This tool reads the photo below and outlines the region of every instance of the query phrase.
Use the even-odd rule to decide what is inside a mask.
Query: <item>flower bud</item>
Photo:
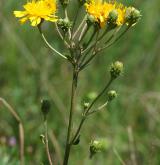
[[[45,116],[45,118],[48,113],[50,109],[50,101],[46,99],[45,101],[45,99],[41,101],[41,110],[44,116]]]
[[[87,100],[90,101],[96,98],[97,94],[96,92],[91,92],[87,94]]]
[[[45,143],[45,137],[42,133],[40,136],[40,140],[41,140],[44,145]]]
[[[61,28],[64,33],[66,33],[72,26],[72,22],[71,22],[66,18],[64,19],[59,19],[57,23],[60,28]]]
[[[94,25],[96,22],[94,16],[88,14],[87,17],[87,22],[88,26]]]
[[[117,10],[113,10],[109,13],[108,17],[107,24],[108,31],[110,29],[111,30],[115,28],[116,26],[117,28],[117,23],[116,22],[118,18],[118,14]]]
[[[125,19],[127,24],[130,25],[132,25],[136,24],[139,20],[141,16],[141,15],[140,11],[136,9],[133,7],[128,7],[126,11]]]
[[[117,92],[113,90],[110,90],[107,95],[108,97],[108,101],[112,101],[113,99],[117,97]]]
[[[83,106],[84,106],[84,109],[87,109],[89,107],[89,103],[87,102],[85,102]]]
[[[106,140],[102,139],[103,140],[95,140],[91,141],[90,146],[90,158],[92,158],[95,154],[106,150],[108,145],[107,146]]]
[[[123,71],[123,63],[118,61],[116,61],[116,62],[111,64],[110,70],[111,78],[114,79],[121,75]]]
[[[118,18],[118,14],[117,10],[113,10],[109,13],[108,18],[108,22],[112,24],[116,24],[116,22]]]

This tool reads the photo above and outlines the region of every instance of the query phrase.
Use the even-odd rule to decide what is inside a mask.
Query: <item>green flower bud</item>
[[[109,91],[107,95],[108,97],[108,101],[112,101],[113,99],[117,97],[117,92],[113,90]]]
[[[106,140],[102,139],[103,140],[95,140],[91,141],[90,146],[90,158],[91,158],[97,153],[105,151],[107,149],[108,145]]]
[[[45,137],[42,133],[40,136],[40,140],[41,140],[44,145],[45,143]]]
[[[110,70],[111,78],[114,79],[121,75],[123,71],[123,63],[118,61],[116,61],[116,62],[111,64]]]
[[[88,14],[87,17],[87,22],[88,26],[94,25],[96,22],[94,16]]]
[[[116,24],[116,22],[118,18],[118,14],[117,10],[113,10],[109,13],[108,18],[108,22],[112,24]]]
[[[72,22],[71,22],[66,18],[64,19],[59,19],[57,23],[60,28],[61,28],[64,33],[66,33],[72,26]]]
[[[83,106],[84,106],[84,109],[87,109],[89,107],[89,103],[87,102],[85,102]]]
[[[45,116],[45,118],[48,113],[50,109],[50,105],[51,107],[50,102],[50,101],[46,99],[47,100],[42,100],[41,103],[41,110],[44,116]]]
[[[90,101],[96,98],[97,94],[96,92],[90,92],[89,94],[88,92],[87,99]]]
[[[108,16],[107,25],[108,30],[111,30],[115,28],[116,26],[117,28],[117,23],[116,22],[118,18],[118,14],[117,10],[112,10],[109,14]]]
[[[136,9],[133,7],[128,7],[126,11],[125,19],[127,24],[129,25],[133,25],[137,23],[141,17],[141,15],[140,11]]]

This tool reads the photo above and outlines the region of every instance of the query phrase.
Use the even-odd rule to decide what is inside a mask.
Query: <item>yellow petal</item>
[[[14,13],[15,17],[19,17],[18,18],[26,16],[28,14],[24,11],[14,11]]]
[[[23,24],[29,19],[27,17],[23,17],[25,18],[20,19],[20,23]]]
[[[44,20],[53,22],[57,22],[58,19],[54,17],[44,17]]]
[[[30,19],[31,23],[31,26],[37,26],[39,23],[40,25],[41,19],[40,17],[35,17],[35,19]]]
[[[103,16],[100,16],[100,22],[104,22],[104,20],[105,20]]]

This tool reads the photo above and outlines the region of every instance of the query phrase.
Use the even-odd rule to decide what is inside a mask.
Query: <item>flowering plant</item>
[[[69,120],[66,141],[64,159],[63,165],[67,165],[69,161],[70,152],[73,145],[79,144],[80,138],[80,132],[84,123],[88,117],[97,112],[101,111],[110,102],[114,99],[117,95],[116,91],[112,90],[107,92],[107,99],[105,103],[96,109],[92,109],[102,95],[105,94],[111,84],[116,78],[122,74],[123,70],[123,64],[118,61],[111,64],[110,71],[110,78],[108,82],[105,86],[95,98],[90,102],[85,102],[83,106],[81,120],[76,130],[73,130],[73,120],[76,102],[75,98],[79,77],[79,73],[85,69],[91,61],[99,55],[101,51],[111,46],[116,42],[132,27],[138,22],[141,16],[140,11],[132,7],[127,7],[122,4],[115,1],[93,0],[77,0],[77,4],[79,8],[73,20],[71,20],[68,14],[68,6],[71,2],[68,0],[32,0],[23,6],[24,10],[22,11],[14,11],[14,15],[20,19],[20,23],[23,24],[29,21],[32,27],[37,27],[45,43],[53,52],[69,62],[72,66],[72,77],[71,100],[69,116]],[[59,36],[66,47],[69,53],[69,55],[63,54],[54,48],[47,40],[43,32],[43,28],[42,27],[46,20],[55,24],[55,28]],[[53,164],[51,156],[49,151],[47,131],[47,114],[49,113],[50,105],[49,100],[43,100],[41,108],[44,116],[45,135],[41,135],[42,140],[46,147],[46,151],[50,165]],[[100,152],[104,147],[101,142],[95,141],[91,143],[90,150],[92,157],[96,152]],[[83,18],[77,28],[76,25],[79,19],[79,15],[82,8],[84,8],[83,14]],[[64,17],[58,17],[59,10],[56,9],[61,5],[64,12]]]

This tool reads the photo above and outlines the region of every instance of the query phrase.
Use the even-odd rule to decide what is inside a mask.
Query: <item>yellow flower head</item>
[[[116,3],[118,2],[111,3],[113,2],[104,2],[101,0],[90,0],[90,2],[85,4],[86,10],[88,14],[93,16],[96,22],[98,22],[101,28],[102,28],[106,25],[108,18],[110,12],[114,10],[116,10],[118,13],[118,17],[116,23],[119,26],[123,24],[124,24],[125,12],[126,8],[121,4]]]
[[[122,4],[117,4],[116,7],[116,9],[118,13],[118,17],[117,22],[116,22],[118,26],[120,26],[124,24],[125,24],[125,19],[126,11],[127,7],[126,7]]]
[[[14,15],[19,18],[21,18],[20,21],[22,24],[26,22],[28,19],[31,23],[31,26],[36,26],[41,23],[42,20],[51,21],[51,22],[55,22],[57,21],[57,17],[55,15],[57,7],[56,4],[56,0],[33,0],[29,2],[23,6],[24,10],[25,11],[14,11]]]

